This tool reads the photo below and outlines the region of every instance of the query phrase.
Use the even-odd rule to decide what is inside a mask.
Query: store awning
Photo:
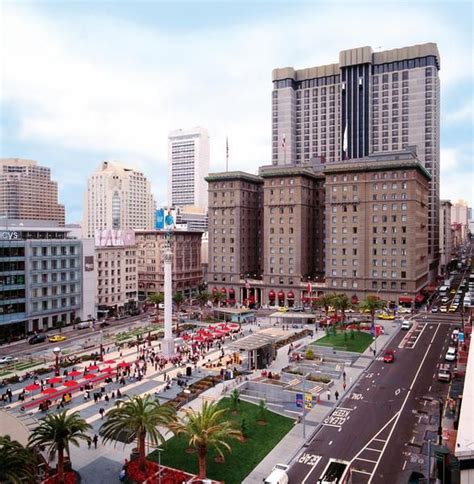
[[[354,305],[357,305],[359,302],[359,300],[357,296],[355,295],[353,295],[351,299],[351,303]]]
[[[294,299],[295,297],[293,292],[291,291],[289,291],[287,297],[289,299]]]
[[[226,288],[224,286],[222,289],[221,287],[221,292],[222,294],[226,294],[227,292]]]
[[[399,302],[402,303],[411,303],[413,302],[413,298],[412,297],[404,296],[400,296],[399,298]]]
[[[274,290],[270,290],[268,294],[269,299],[275,299],[275,292]]]
[[[229,291],[229,295],[231,295],[235,294],[235,292],[234,288],[230,288]]]
[[[284,299],[285,295],[284,291],[279,291],[278,294],[278,298],[280,299]]]
[[[216,287],[214,287],[212,291],[214,293],[218,292],[218,288]]]
[[[415,298],[415,302],[420,303],[424,301],[425,299],[425,295],[421,294],[418,294]]]

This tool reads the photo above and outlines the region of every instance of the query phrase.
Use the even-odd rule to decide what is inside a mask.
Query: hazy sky
[[[251,2],[65,1],[0,1],[0,157],[30,158],[52,168],[53,178],[59,182],[61,202],[65,203],[68,221],[80,221],[86,179],[102,160],[116,159],[141,169],[151,182],[158,205],[166,202],[167,154],[167,135],[172,129],[202,126],[209,130],[211,139],[211,171],[223,171],[225,164],[225,137],[229,136],[230,168],[256,172],[258,166],[271,162],[271,72],[274,67],[291,66],[298,68],[337,62],[339,50],[366,45],[385,50],[418,43],[438,42],[441,58],[441,197],[455,200],[465,197],[473,206],[473,93],[472,2],[466,2],[334,2]]]

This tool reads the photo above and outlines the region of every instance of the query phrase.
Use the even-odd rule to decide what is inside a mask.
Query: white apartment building
[[[114,161],[104,161],[89,178],[84,198],[83,233],[85,238],[94,238],[96,230],[152,229],[154,222],[155,201],[151,193],[151,185],[142,172]]]
[[[469,214],[470,208],[465,200],[460,199],[452,204],[451,209],[451,223],[460,225],[461,236],[461,240],[465,241],[468,235],[469,231]]]
[[[196,206],[207,211],[207,184],[204,179],[208,175],[209,169],[209,135],[206,129],[198,127],[192,129],[184,130],[180,129],[170,132],[168,139],[168,167],[169,172],[168,181],[168,204],[173,207],[184,206]]]

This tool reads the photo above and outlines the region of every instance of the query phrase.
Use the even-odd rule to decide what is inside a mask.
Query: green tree
[[[153,399],[149,394],[143,397],[139,396],[135,396],[127,400],[119,402],[106,415],[106,420],[101,427],[100,431],[103,438],[103,442],[122,440],[130,441],[136,439],[139,458],[141,461],[145,461],[146,451],[146,440],[147,436],[152,445],[164,444],[164,437],[156,427],[161,426],[168,427],[175,417],[175,411],[173,407],[167,404],[161,405],[158,400]]]
[[[155,305],[157,308],[159,304],[163,304],[164,300],[164,295],[162,292],[158,292],[157,293],[149,294],[148,296],[148,300]]]
[[[314,360],[315,356],[314,351],[310,348],[309,347],[306,351],[305,356],[306,359],[310,360]]]
[[[261,399],[259,403],[258,419],[261,421],[265,421],[266,420],[267,410],[267,405],[265,401],[266,400]]]
[[[326,321],[328,319],[329,315],[329,306],[333,306],[334,298],[334,294],[326,294],[322,296],[321,296],[317,302],[318,306],[323,308],[325,312],[326,317]]]
[[[196,297],[201,309],[205,308],[204,307],[210,299],[211,297],[210,293],[206,291],[202,291],[204,292],[199,292]]]
[[[342,323],[344,326],[345,320],[346,311],[352,307],[352,305],[347,295],[345,294],[336,294],[333,298],[333,306],[335,307],[336,311],[340,310],[342,317]]]
[[[21,484],[27,482],[35,482],[35,471],[37,466],[38,460],[33,450],[22,446],[18,441],[12,440],[9,435],[0,436],[0,483]]]
[[[240,402],[240,394],[238,390],[236,389],[235,389],[231,392],[230,396],[231,406],[234,412],[237,412],[237,409]]]
[[[70,445],[72,444],[79,447],[79,441],[83,440],[87,442],[91,440],[87,433],[92,427],[81,417],[79,412],[68,414],[66,410],[62,412],[48,415],[42,419],[39,424],[33,431],[29,439],[29,446],[46,446],[50,454],[58,456],[57,468],[58,482],[64,483],[64,460],[65,452],[70,460]]]
[[[234,427],[233,423],[225,419],[227,409],[219,409],[216,403],[210,403],[206,401],[202,404],[201,412],[191,409],[185,409],[185,415],[171,424],[171,428],[176,435],[181,435],[186,436],[189,440],[189,446],[197,449],[199,462],[199,479],[206,479],[206,457],[209,448],[214,448],[221,457],[224,457],[224,450],[231,452],[232,448],[228,440],[241,438],[241,432]]]
[[[375,315],[376,311],[385,308],[387,303],[375,295],[368,295],[359,305],[359,309],[362,311],[366,311],[370,313],[371,317],[372,325],[373,329],[375,325]]]
[[[213,302],[219,306],[220,306],[220,303],[226,299],[226,297],[223,293],[219,291],[215,291],[212,296]]]

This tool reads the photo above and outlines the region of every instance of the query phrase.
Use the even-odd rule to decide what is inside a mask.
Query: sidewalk
[[[369,367],[374,360],[372,351],[370,347],[356,360],[353,365],[345,367],[347,388],[344,392],[342,379],[335,381],[331,389],[331,400],[327,400],[326,393],[319,404],[315,405],[306,415],[306,438],[303,437],[303,423],[295,424],[294,428],[284,437],[244,480],[243,484],[261,483],[271,472],[275,464],[279,463],[288,464],[298,455],[305,442],[310,439],[319,428],[324,419],[328,416],[346,395],[350,393],[352,388],[360,377]],[[399,325],[389,321],[376,323],[382,325],[385,333],[377,338],[377,357],[379,357],[384,348],[398,331]],[[286,362],[282,367],[281,359],[277,358],[269,370],[278,371],[288,364],[288,357],[285,352]],[[325,336],[324,331],[319,331],[314,338],[307,338],[311,341]],[[334,396],[336,389],[339,394],[339,402],[335,401]]]

